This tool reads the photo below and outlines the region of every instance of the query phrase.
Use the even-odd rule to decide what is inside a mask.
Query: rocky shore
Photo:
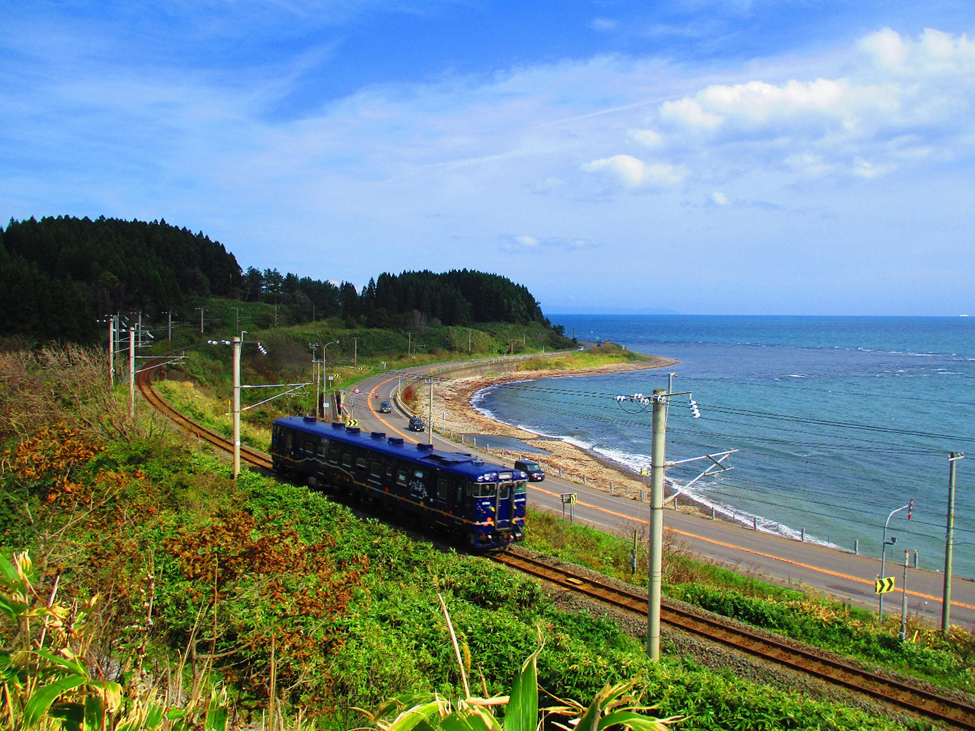
[[[522,371],[486,376],[464,377],[443,381],[437,386],[434,398],[433,425],[437,431],[450,435],[472,434],[493,435],[516,439],[544,452],[521,452],[515,447],[500,455],[492,449],[492,456],[507,461],[524,458],[538,461],[548,474],[579,482],[591,487],[638,499],[643,489],[649,501],[649,492],[639,474],[625,471],[622,466],[602,459],[585,450],[563,441],[546,437],[496,421],[477,411],[471,404],[473,398],[482,389],[507,383],[553,377],[573,377],[614,372],[662,368],[674,365],[676,361],[659,357],[652,357],[646,361],[575,370],[552,370]],[[427,405],[425,401],[417,408],[420,414],[426,413]],[[420,392],[421,401],[428,395]],[[647,451],[649,454],[649,430]]]

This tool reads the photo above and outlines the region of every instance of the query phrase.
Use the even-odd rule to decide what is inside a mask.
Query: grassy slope
[[[216,650],[217,668],[239,692],[235,711],[243,724],[251,708],[257,718],[266,704],[274,647],[276,692],[293,709],[319,716],[325,728],[350,728],[358,722],[352,706],[373,707],[390,695],[424,688],[455,697],[459,680],[436,593],[445,599],[476,685],[484,684],[490,694],[506,691],[520,664],[542,637],[545,647],[539,658],[539,684],[559,696],[587,700],[605,683],[636,675],[662,715],[688,714],[681,729],[814,728],[889,729],[897,725],[833,703],[814,703],[796,694],[760,686],[671,657],[658,665],[647,664],[641,644],[605,620],[555,609],[535,583],[480,558],[457,555],[411,539],[375,521],[358,519],[347,509],[312,492],[251,473],[231,483],[224,463],[155,438],[108,445],[108,450],[74,462],[71,490],[51,485],[48,474],[6,473],[5,486],[33,502],[34,524],[20,532],[46,566],[62,573],[61,595],[83,597],[97,590],[107,597],[100,619],[104,632],[102,653],[133,662],[148,593],[154,598],[151,640],[143,666],[157,675],[173,652],[193,645],[199,657]],[[34,451],[50,455],[71,439],[57,434]],[[59,533],[73,519],[57,549],[41,538]],[[90,498],[108,492],[112,497],[89,512]],[[9,531],[4,537],[4,553],[23,546],[11,545]]]

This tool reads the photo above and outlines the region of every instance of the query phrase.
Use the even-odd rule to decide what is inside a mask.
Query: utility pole
[[[115,339],[116,317],[113,315],[109,315],[109,339],[108,346],[110,370],[110,387],[114,388],[114,359]]]
[[[667,397],[664,389],[655,389],[653,393],[651,468],[650,543],[649,558],[649,594],[647,651],[651,661],[658,662],[660,657],[660,609],[662,589],[663,507],[666,440],[667,410]]]
[[[428,434],[428,444],[432,445],[433,441],[433,424],[432,420],[433,400],[433,388],[434,380],[432,378],[428,380],[430,386],[429,391],[428,418],[427,430]]]
[[[354,337],[353,336],[354,346],[354,368],[357,368],[357,344],[359,337],[358,336]]]
[[[948,502],[946,524],[945,559],[942,616],[942,633],[948,633],[950,625],[950,607],[953,549],[954,514],[955,502],[956,470],[957,462],[964,458],[964,454],[959,454],[955,452],[949,452],[949,479]]]
[[[469,344],[468,342],[469,348],[469,354],[473,353],[472,352],[472,332],[470,328],[468,328],[468,336]]]
[[[200,310],[200,331],[201,335],[204,334],[204,308],[202,307],[195,308]]]
[[[411,346],[412,338],[412,332],[408,332],[408,360],[412,361],[412,344]]]
[[[168,318],[168,343],[171,343],[172,337],[172,312],[171,310],[167,312]]]
[[[312,353],[313,380],[315,384],[316,391],[315,400],[315,413],[316,419],[320,419],[320,408],[321,404],[320,391],[320,374],[321,370],[319,366],[319,361],[315,358],[316,349],[321,346],[317,343],[310,343],[309,347]]]
[[[278,306],[276,303],[274,306],[274,327],[277,328],[278,326]]]
[[[129,352],[129,395],[130,417],[133,421],[135,417],[135,381],[136,363],[135,332],[130,326],[129,333]]]
[[[241,356],[241,338],[235,335],[232,339],[233,361],[233,408],[233,479],[237,479],[240,472],[240,416],[241,376],[240,372]]]

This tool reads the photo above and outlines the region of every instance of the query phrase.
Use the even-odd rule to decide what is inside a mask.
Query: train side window
[[[329,449],[328,456],[328,460],[330,464],[334,465],[338,465],[341,458],[341,450],[338,444],[332,443]]]
[[[424,474],[422,470],[417,470],[415,471],[414,472],[414,477],[421,480],[424,478]]]
[[[510,488],[510,484],[506,483],[499,484],[499,495],[500,499],[507,499],[509,496]]]
[[[342,460],[343,466],[347,468],[351,468],[353,463],[353,456],[351,452],[344,452]]]
[[[458,482],[456,486],[455,504],[460,505],[463,499],[463,494],[464,490],[463,483]]]
[[[356,465],[358,469],[362,469],[363,470],[367,469],[367,460],[363,457],[358,457],[356,461]]]
[[[317,449],[317,456],[324,458],[326,454],[327,446],[327,441],[323,438],[319,438]]]
[[[399,470],[396,475],[396,482],[398,485],[405,486],[407,485],[407,473],[403,470]]]
[[[439,500],[446,501],[449,491],[448,478],[444,475],[439,475],[437,485],[437,499]]]
[[[468,481],[466,484],[466,493],[469,498],[472,494],[472,489],[473,483],[472,483]]]
[[[494,497],[496,494],[496,487],[497,487],[495,483],[479,484],[478,487],[477,497]]]
[[[371,463],[371,476],[379,480],[382,476],[382,464],[377,461]]]
[[[293,444],[293,436],[291,432],[287,432],[285,436],[284,444],[286,451],[291,451]]]
[[[515,495],[522,495],[526,493],[526,481],[519,481],[514,484],[514,491]]]

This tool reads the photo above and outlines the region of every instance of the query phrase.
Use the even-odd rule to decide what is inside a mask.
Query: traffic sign
[[[577,502],[577,493],[562,493],[561,498],[562,504],[566,504],[573,505]]]
[[[358,423],[357,419],[352,418],[354,419],[349,419],[346,423],[347,428],[348,427],[357,427]]]
[[[361,393],[361,389],[357,387],[353,390],[354,395],[355,394],[359,394]]]
[[[876,578],[875,587],[875,593],[879,595],[891,592],[895,589],[895,577]]]

